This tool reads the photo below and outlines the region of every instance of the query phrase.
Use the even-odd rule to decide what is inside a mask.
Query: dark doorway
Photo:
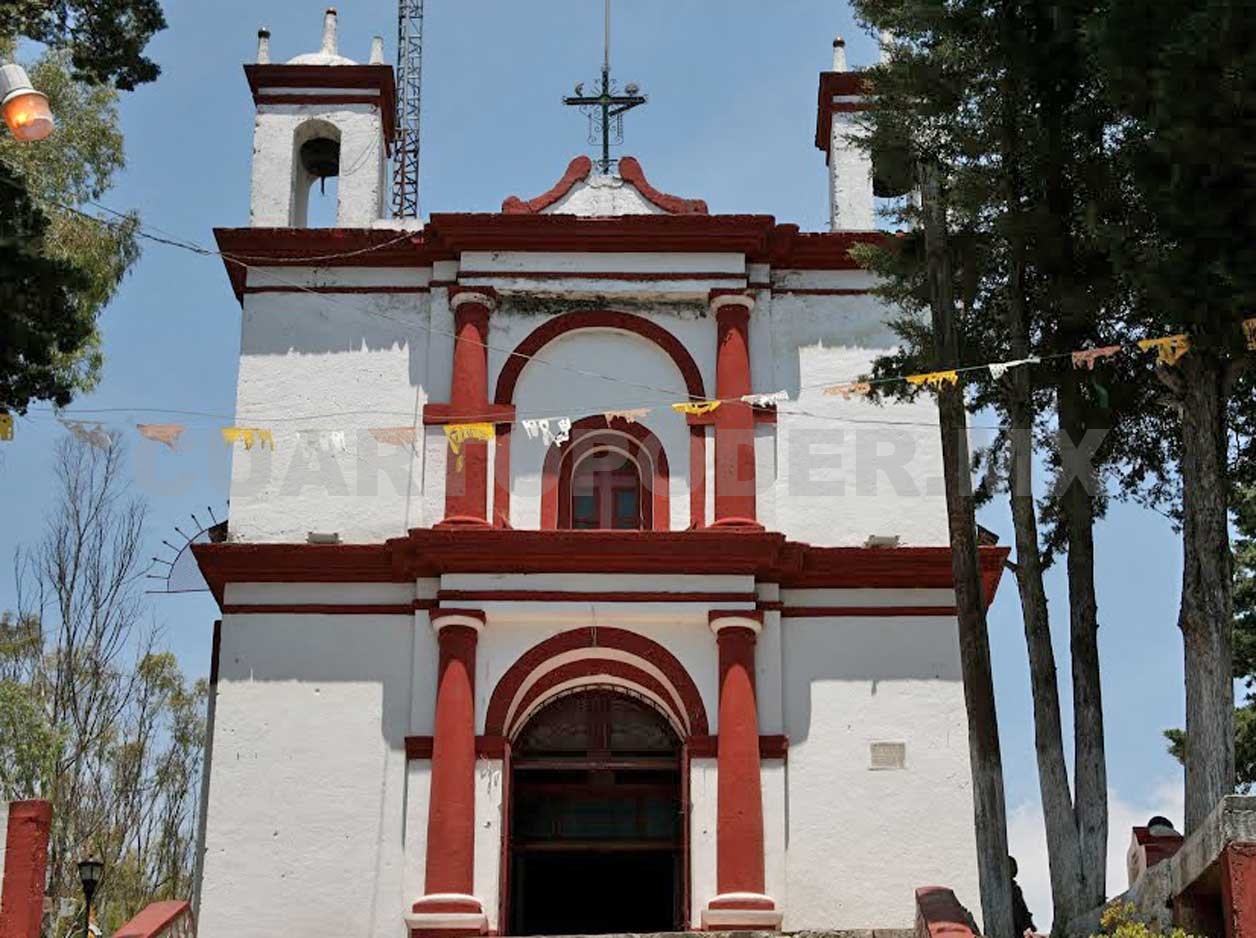
[[[673,931],[684,927],[681,772],[681,742],[667,720],[647,702],[617,691],[593,690],[561,697],[535,713],[513,745],[510,823],[509,934],[548,935]]]

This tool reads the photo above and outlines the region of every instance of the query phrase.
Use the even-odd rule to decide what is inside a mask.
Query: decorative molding
[[[446,628],[458,626],[470,628],[478,633],[482,631],[486,624],[486,617],[484,611],[472,609],[454,609],[438,608],[430,611],[430,619],[433,630],[438,634]]]
[[[211,589],[221,606],[226,582],[266,582],[397,583],[449,573],[635,573],[741,574],[789,588],[953,589],[949,547],[902,547],[888,550],[857,547],[820,548],[787,540],[783,534],[765,531],[697,530],[678,532],[632,531],[528,531],[504,529],[463,530],[420,528],[379,545],[253,544],[246,543],[194,544],[191,548]],[[981,547],[980,561],[987,604],[993,600],[1010,547]]]
[[[449,290],[449,308],[456,313],[465,305],[479,305],[490,313],[497,308],[497,291],[490,287],[479,287],[462,286]]]
[[[815,144],[818,149],[825,153],[827,161],[832,134],[832,116],[835,109],[866,109],[867,105],[844,102],[835,105],[834,98],[857,99],[868,94],[870,90],[865,77],[861,72],[824,72],[820,73],[817,102],[817,116]]]
[[[752,631],[757,635],[763,630],[763,612],[756,609],[750,610],[710,610],[708,614],[708,623],[711,630],[717,634],[727,629],[736,628],[743,628]]]
[[[332,68],[321,65],[279,64],[247,64],[244,69],[255,104],[302,104],[369,103],[379,106],[386,146],[390,145],[395,135],[396,93],[393,68],[389,65],[343,65]],[[273,93],[272,89],[353,89],[373,92],[369,100],[366,95],[296,95]]]
[[[226,604],[221,606],[222,615],[282,614],[305,615],[412,615],[414,611],[414,604],[311,604],[278,603],[274,604]]]
[[[957,611],[956,606],[868,606],[800,607],[783,606],[780,611],[783,618],[812,618],[845,617],[873,618],[888,617],[956,617]]]
[[[590,178],[594,168],[590,158],[582,155],[573,159],[558,182],[546,192],[535,198],[525,201],[516,196],[510,196],[502,202],[502,213],[506,215],[537,215],[556,204],[569,194],[580,182]],[[699,199],[685,199],[661,192],[648,182],[638,160],[630,155],[620,159],[618,175],[626,184],[630,185],[647,201],[670,215],[677,216],[699,215],[704,216],[709,214],[706,203]]]
[[[760,759],[786,760],[788,756],[789,741],[786,735],[760,735]],[[717,758],[719,737],[715,735],[692,735],[686,741],[689,757],[694,758]]]

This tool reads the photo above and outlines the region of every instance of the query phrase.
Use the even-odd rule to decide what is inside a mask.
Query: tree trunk
[[[1064,752],[1057,672],[1051,634],[1035,502],[1033,473],[1035,408],[1030,370],[1021,366],[1008,374],[1005,398],[1010,429],[1009,496],[1016,552],[1015,572],[1020,599],[1031,680],[1036,757],[1047,847],[1053,909],[1053,931],[1059,935],[1070,920],[1087,909],[1083,902],[1082,854]],[[1022,96],[1014,73],[1009,67],[1003,81],[1002,150],[1009,256],[1005,311],[1012,360],[1032,356],[1026,300],[1026,238],[1021,204],[1025,187],[1021,173],[1022,138],[1019,123]],[[1003,9],[1005,53],[1009,61],[1017,60],[1020,21],[1014,4],[1008,3]]]
[[[962,674],[968,722],[978,868],[984,933],[992,938],[1014,938],[1005,805],[1000,747],[976,534],[975,507],[971,485],[966,413],[962,387],[944,385],[937,393],[946,499],[958,622]],[[939,168],[931,162],[920,166],[934,338],[938,367],[946,368],[958,365],[958,342],[945,206],[943,201]]]
[[[1099,907],[1105,902],[1108,828],[1106,762],[1098,640],[1099,625],[1095,581],[1095,565],[1093,531],[1095,522],[1094,493],[1098,481],[1090,466],[1089,450],[1082,446],[1087,432],[1094,429],[1086,416],[1079,371],[1067,370],[1059,390],[1059,428],[1086,457],[1084,474],[1075,475],[1061,498],[1068,543],[1067,568],[1069,595],[1073,697],[1075,810],[1080,843],[1084,910]]]
[[[1232,650],[1233,602],[1232,557],[1229,543],[1226,462],[1225,363],[1206,350],[1193,350],[1179,362],[1182,391],[1182,456],[1181,461],[1184,569],[1179,625],[1183,633],[1186,695],[1185,830],[1188,835],[1198,828],[1222,797],[1233,793],[1235,781]]]

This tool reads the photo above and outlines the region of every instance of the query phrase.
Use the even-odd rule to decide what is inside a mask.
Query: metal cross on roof
[[[611,0],[605,0],[604,59],[602,66],[600,94],[585,95],[583,81],[575,86],[575,95],[564,98],[564,105],[579,107],[587,115],[589,122],[589,143],[595,145],[600,142],[602,154],[599,164],[602,174],[609,175],[613,161],[610,155],[610,147],[621,145],[623,141],[623,116],[626,112],[647,102],[647,97],[641,94],[638,84],[628,83],[621,93],[610,77],[610,36]]]

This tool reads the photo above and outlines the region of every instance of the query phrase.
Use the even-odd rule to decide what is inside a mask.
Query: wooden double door
[[[615,690],[595,688],[559,698],[537,712],[512,745],[507,860],[509,865],[507,935],[592,934],[675,931],[686,926],[685,800],[682,793],[683,744],[667,720],[646,701]]]

